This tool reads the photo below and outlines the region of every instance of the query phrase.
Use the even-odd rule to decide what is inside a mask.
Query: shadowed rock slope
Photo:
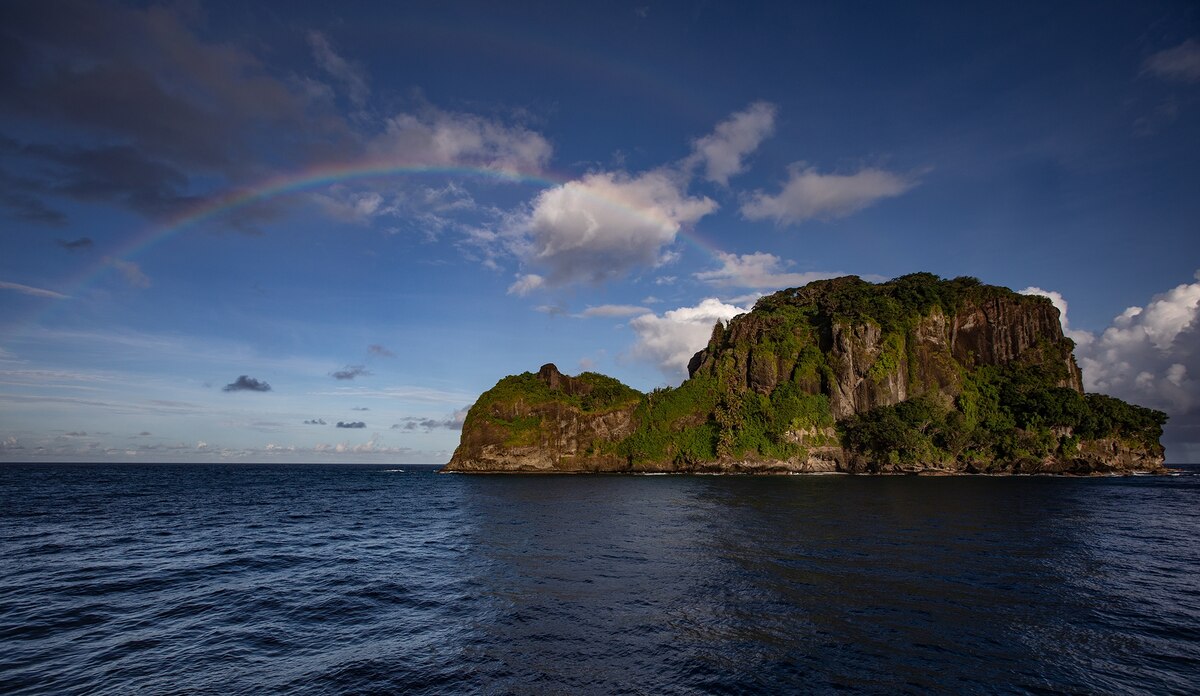
[[[1098,394],[1084,394],[1071,340],[1064,337],[1057,309],[1046,298],[1023,295],[969,278],[946,280],[922,272],[875,285],[852,276],[814,283],[761,298],[751,312],[715,326],[709,344],[692,358],[684,384],[643,394],[599,373],[564,376],[551,364],[537,372],[507,377],[481,396],[466,418],[460,445],[445,470],[482,472],[975,473],[1123,473],[1164,471],[1161,437],[1165,414]]]

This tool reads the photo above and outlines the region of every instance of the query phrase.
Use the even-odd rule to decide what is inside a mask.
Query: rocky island
[[[604,375],[587,372],[571,378],[549,363],[536,372],[506,377],[479,398],[466,417],[460,443],[444,472],[576,473],[599,472],[1053,474],[1165,473],[1161,436],[1166,414],[1099,394],[1084,394],[1071,340],[1063,335],[1058,311],[1047,298],[1020,294],[967,277],[947,280],[921,272],[876,285],[851,275],[761,297],[750,312],[714,326],[709,344],[689,361],[689,378],[679,386],[642,393]]]

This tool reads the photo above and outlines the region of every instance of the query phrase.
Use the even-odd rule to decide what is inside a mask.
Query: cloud
[[[368,353],[370,356],[389,357],[395,357],[395,353],[390,350],[386,347],[380,344],[372,344],[368,346]]]
[[[697,279],[718,287],[733,287],[763,289],[775,289],[801,286],[813,281],[838,277],[845,273],[814,272],[790,273],[784,270],[789,263],[772,254],[762,252],[740,255],[729,253],[717,252],[717,258],[722,264],[721,269],[698,272],[694,274]]]
[[[1192,39],[1188,39],[1179,45],[1153,54],[1144,61],[1144,71],[1148,72],[1161,79],[1174,81],[1191,82],[1200,81],[1200,43]]]
[[[518,125],[509,125],[472,114],[449,112],[431,108],[419,115],[400,113],[388,119],[383,133],[370,144],[369,150],[373,157],[395,163],[421,164],[428,166],[474,166],[505,172],[537,173],[543,170],[552,152],[552,146],[542,135]]]
[[[726,321],[749,310],[744,308],[726,304],[714,298],[707,298],[694,307],[684,307],[667,311],[660,316],[650,313],[632,319],[628,325],[637,333],[637,340],[631,352],[631,357],[652,362],[670,379],[679,381],[687,376],[687,365],[693,355],[707,344],[716,321]]]
[[[327,423],[322,419],[319,418],[317,419],[304,420],[304,424],[309,425],[326,425]]]
[[[233,382],[224,386],[222,390],[226,392],[245,391],[267,392],[271,390],[270,385],[266,382],[245,375],[241,375]]]
[[[1180,285],[1155,297],[1144,307],[1130,307],[1115,318],[1109,328],[1077,350],[1086,386],[1090,390],[1100,391],[1166,411],[1173,416],[1190,415],[1200,404],[1200,323],[1196,318],[1200,312],[1200,272],[1195,283]]]
[[[372,374],[362,365],[348,365],[341,370],[335,371],[329,374],[337,380],[352,380],[359,376]]]
[[[321,68],[343,85],[350,100],[355,106],[360,108],[364,105],[369,93],[366,77],[360,68],[352,64],[334,51],[326,37],[318,31],[311,31],[308,36],[308,41],[313,53],[314,59]]]
[[[170,215],[193,203],[197,181],[223,188],[263,177],[265,167],[300,168],[322,159],[356,153],[358,138],[330,104],[315,99],[302,83],[262,64],[255,54],[233,42],[209,42],[200,37],[201,13],[160,5],[140,6],[67,0],[53,4],[31,3],[5,9],[5,70],[12,79],[0,79],[0,116],[31,140],[2,155],[16,170],[34,173],[19,197],[3,196],[22,217],[54,221],[36,195],[111,203],[151,216]],[[68,129],[71,138],[57,137],[56,130]]]
[[[144,288],[148,288],[152,284],[150,278],[143,272],[138,264],[134,262],[110,257],[105,257],[104,262],[117,269],[128,284],[133,287]]]
[[[741,211],[746,220],[772,219],[779,225],[798,224],[810,219],[833,219],[847,216],[884,199],[900,195],[914,187],[917,182],[908,177],[876,168],[867,168],[850,175],[818,173],[816,169],[795,162],[789,169],[789,178],[779,193],[774,196],[757,190],[742,206]]]
[[[527,295],[531,292],[545,285],[545,280],[542,276],[535,274],[519,274],[516,281],[509,286],[507,290],[507,294],[520,296],[522,297]]]
[[[645,307],[639,306],[606,304],[608,305],[590,306],[583,310],[579,316],[588,318],[595,317],[626,317],[649,312],[650,310]]]
[[[4,281],[0,281],[0,289],[12,290],[19,293],[37,297],[41,297],[55,299],[70,299],[67,295],[50,290]]]
[[[673,243],[680,229],[717,210],[717,204],[709,198],[687,196],[685,183],[674,171],[654,170],[634,176],[621,172],[598,172],[544,191],[538,196],[529,215],[519,223],[523,243],[517,253],[527,262],[547,270],[546,283],[552,285],[585,282],[598,282],[626,275],[633,267],[658,265],[664,248]]]
[[[349,422],[338,421],[336,424],[336,428],[351,429],[362,429],[366,427],[365,423],[361,421]]]
[[[1182,284],[1155,296],[1144,306],[1131,306],[1114,318],[1110,326],[1098,335],[1071,329],[1067,334],[1077,342],[1075,354],[1083,373],[1084,386],[1087,391],[1104,393],[1141,405],[1165,411],[1170,416],[1164,440],[1183,446],[1186,454],[1200,452],[1200,305],[1200,270],[1194,282]],[[1066,317],[1066,304],[1059,293],[1029,287],[1025,292],[1047,296],[1060,310],[1065,328],[1069,327]]]
[[[87,250],[93,246],[93,240],[88,237],[83,237],[70,241],[56,240],[59,246],[70,251]]]
[[[693,142],[693,154],[684,162],[688,169],[702,163],[705,179],[726,186],[730,177],[745,171],[744,158],[756,149],[762,141],[773,133],[777,108],[772,104],[765,102],[756,102],[717,125],[714,132]]]
[[[417,417],[411,416],[402,418],[399,423],[393,424],[390,428],[395,430],[431,432],[438,429],[455,430],[461,430],[470,407],[457,410],[448,417],[440,419],[425,417]]]

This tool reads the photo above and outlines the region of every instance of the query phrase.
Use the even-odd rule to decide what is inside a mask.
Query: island
[[[816,282],[761,297],[751,311],[715,325],[709,343],[691,359],[684,383],[643,393],[593,371],[569,377],[549,363],[536,372],[504,377],[468,410],[458,448],[442,471],[488,473],[667,473],[1032,474],[1094,475],[1166,472],[1161,435],[1167,414],[1104,395],[1084,392],[1072,341],[1064,336],[1058,311],[1046,297],[1021,294],[965,276],[950,280],[918,272],[876,284],[851,276]]]

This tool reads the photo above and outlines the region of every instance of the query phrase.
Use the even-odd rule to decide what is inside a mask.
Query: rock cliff
[[[689,378],[679,387],[642,394],[602,375],[563,376],[553,365],[503,380],[479,399],[467,417],[460,445],[446,471],[600,472],[703,471],[759,473],[810,472],[889,473],[1102,473],[1164,470],[1160,440],[1164,414],[1099,395],[1084,395],[1071,341],[1063,335],[1057,310],[1046,298],[1022,295],[969,278],[944,280],[929,274],[914,274],[876,285],[853,276],[818,282],[761,298],[751,312],[714,326],[710,343],[689,362]]]

